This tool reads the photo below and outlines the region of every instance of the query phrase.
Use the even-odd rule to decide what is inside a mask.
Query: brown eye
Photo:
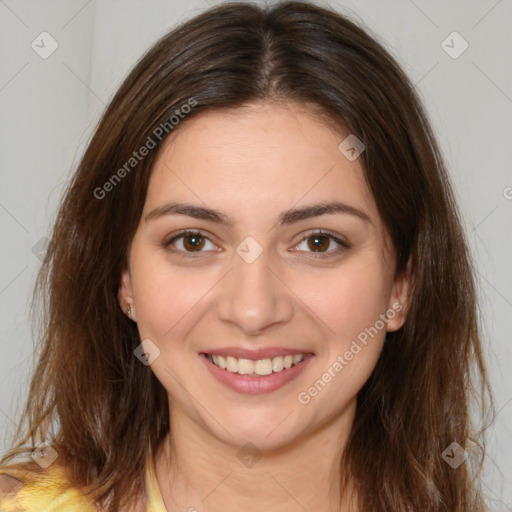
[[[183,245],[187,251],[192,251],[201,250],[205,244],[203,235],[198,234],[188,234],[183,237]]]
[[[311,233],[303,238],[300,243],[296,246],[300,252],[309,252],[325,254],[326,256],[335,255],[347,249],[350,247],[349,243],[330,233],[321,231],[317,232]],[[330,248],[332,244],[334,244],[334,248]],[[302,244],[303,248],[300,248]]]
[[[323,252],[329,248],[330,242],[330,238],[324,235],[315,235],[308,237],[308,246],[312,251],[317,252]]]
[[[180,252],[186,254],[205,252],[204,249],[207,243],[211,244],[213,249],[215,250],[215,246],[208,238],[208,237],[199,232],[185,231],[174,236],[163,243],[163,247],[174,252]]]

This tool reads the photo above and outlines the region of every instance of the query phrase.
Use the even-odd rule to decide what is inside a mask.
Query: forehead
[[[371,218],[378,222],[378,212],[358,159],[351,161],[339,149],[340,143],[349,135],[347,131],[327,123],[304,105],[293,103],[279,103],[264,101],[233,109],[218,109],[202,112],[181,123],[167,139],[154,166],[149,185],[145,208],[145,212],[168,201],[200,202],[218,210],[229,211],[234,217],[246,218],[258,212],[260,220],[263,213],[271,215],[295,205],[334,201],[343,201],[366,211]]]

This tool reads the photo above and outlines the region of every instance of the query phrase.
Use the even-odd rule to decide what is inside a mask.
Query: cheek
[[[186,270],[178,270],[163,257],[140,252],[134,251],[131,258],[132,275],[137,315],[138,328],[142,336],[163,340],[167,336],[174,332],[193,311],[211,286],[200,273]]]
[[[333,280],[322,304],[325,320],[331,327],[335,334],[331,334],[327,349],[327,368],[338,377],[331,379],[336,382],[331,388],[332,400],[341,404],[357,395],[361,388],[370,376],[379,358],[386,337],[386,323],[383,318],[387,311],[389,294],[391,290],[392,281],[382,261],[377,258],[371,258],[367,264],[354,265],[345,269]]]
[[[385,341],[386,325],[379,317],[386,312],[387,304],[386,295],[388,286],[384,276],[378,266],[345,268],[325,279],[322,289],[316,287],[316,292],[309,295],[307,300],[318,317],[330,329],[319,347],[319,358],[316,373],[298,398],[300,403],[315,403],[316,410],[326,411],[327,417],[332,417],[355,398],[375,368]],[[303,293],[313,283],[304,283]]]
[[[359,333],[373,326],[379,318],[386,310],[390,288],[386,274],[381,264],[377,261],[365,264],[361,261],[357,264],[342,266],[322,276],[314,278],[301,278],[300,290],[298,294],[312,310],[329,328],[329,337],[341,346],[356,338]]]

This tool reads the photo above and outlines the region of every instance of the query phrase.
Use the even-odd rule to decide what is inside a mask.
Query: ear
[[[125,269],[121,275],[121,279],[120,286],[118,290],[118,298],[119,304],[122,310],[131,320],[136,321],[136,312],[135,310],[133,293],[132,282],[130,274],[129,269]]]
[[[386,330],[390,332],[396,331],[402,327],[406,320],[410,305],[410,291],[412,290],[413,270],[412,257],[410,257],[406,265],[406,269],[395,277],[392,291],[388,305],[388,309],[386,313],[388,319]]]

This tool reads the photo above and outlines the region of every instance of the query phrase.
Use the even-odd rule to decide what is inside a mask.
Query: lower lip
[[[265,376],[256,376],[242,375],[230,372],[217,366],[207,358],[205,353],[199,355],[215,378],[228,387],[237,392],[251,395],[255,395],[269,393],[282,387],[300,375],[305,368],[314,357],[312,354],[308,354],[301,363],[296,366]]]

